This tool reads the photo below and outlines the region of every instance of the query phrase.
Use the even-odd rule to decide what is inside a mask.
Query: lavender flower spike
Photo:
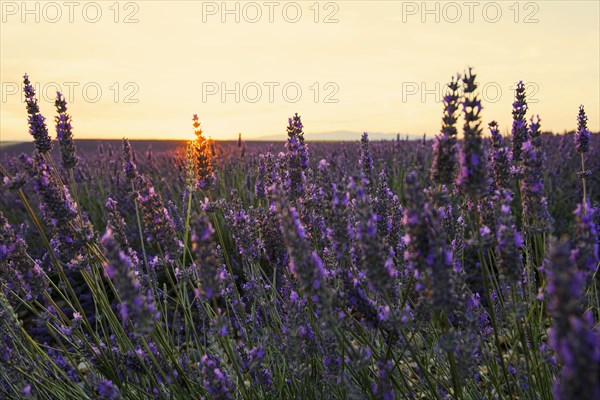
[[[591,171],[585,169],[585,164],[584,153],[588,152],[590,147],[591,134],[587,127],[587,117],[583,105],[581,105],[579,109],[578,120],[578,126],[577,131],[574,137],[577,152],[580,152],[581,164],[581,170],[577,175],[582,179],[584,212],[587,212],[589,208],[588,205],[586,189],[586,177],[591,175]]]
[[[199,120],[198,115],[194,113],[193,118],[193,125],[196,138],[192,143],[197,183],[201,189],[208,188],[213,185],[215,180],[214,169],[212,161],[212,156],[210,146],[210,142],[203,134]]]
[[[38,152],[43,154],[49,152],[52,148],[52,142],[45,123],[45,119],[40,112],[35,95],[35,90],[31,84],[28,76],[26,73],[23,78],[25,98],[26,98],[26,105],[28,116],[29,128],[29,132],[33,137],[35,142],[35,146]]]
[[[363,177],[367,180],[367,185],[368,193],[374,195],[375,186],[373,161],[369,145],[368,133],[364,132],[361,138],[360,145],[360,154],[359,163]]]
[[[545,196],[543,177],[543,165],[545,158],[544,152],[540,147],[539,133],[540,121],[532,118],[531,129],[529,133],[531,139],[524,143],[522,147],[523,177],[521,184],[523,215],[523,230],[530,234],[548,233],[552,231],[553,220],[548,210],[547,200]]]
[[[304,140],[303,125],[300,116],[296,113],[293,117],[288,119],[287,133],[288,137],[286,145],[287,150],[287,168],[285,180],[287,189],[291,200],[295,201],[299,198],[304,196],[306,190],[305,185],[306,176],[305,171],[309,165],[308,148]]]
[[[513,109],[512,113],[513,117],[512,132],[511,131],[512,145],[513,160],[516,164],[521,161],[521,150],[524,143],[528,140],[527,129],[527,122],[525,117],[528,107],[526,100],[525,87],[522,81],[517,84],[515,96],[515,101],[513,104]]]
[[[482,107],[480,101],[475,93],[477,86],[475,82],[476,75],[471,72],[470,67],[463,80],[463,86],[465,97],[463,101],[463,109],[465,121],[463,130],[464,134],[464,139],[460,154],[460,168],[457,180],[457,185],[463,190],[473,196],[477,196],[481,194],[485,191],[486,173],[486,168],[482,145],[482,132],[480,126],[480,114]]]
[[[586,115],[583,104],[579,106],[578,123],[577,131],[574,137],[577,152],[581,153],[585,153],[589,151],[590,146],[591,134],[587,126],[587,122],[588,118]]]
[[[123,149],[124,153],[123,160],[123,170],[128,179],[133,180],[138,176],[137,169],[132,151],[131,146],[127,138],[123,138]]]
[[[456,126],[459,95],[458,96],[460,74],[456,76],[456,81],[453,77],[451,82],[447,85],[449,89],[443,99],[444,105],[444,114],[442,118],[442,124],[441,135],[435,136],[433,148],[433,156],[431,170],[431,178],[435,183],[448,185],[453,182],[457,165],[456,155],[457,131]]]
[[[489,127],[491,135],[491,152],[489,157],[495,186],[498,189],[508,189],[510,186],[511,173],[510,172],[510,154],[509,149],[505,146],[503,138],[499,131],[497,121],[493,121],[489,123]]]
[[[55,118],[57,137],[60,145],[62,158],[62,164],[65,169],[72,169],[77,165],[78,161],[76,154],[76,149],[73,140],[71,121],[71,116],[67,112],[67,107],[65,99],[60,92],[57,92],[57,99],[55,100],[55,104],[58,114],[59,115]]]

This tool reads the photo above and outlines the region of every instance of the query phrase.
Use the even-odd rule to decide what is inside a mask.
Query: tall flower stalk
[[[58,115],[55,119],[57,138],[58,139],[61,151],[61,162],[63,167],[70,172],[69,174],[74,197],[76,202],[79,203],[79,199],[77,191],[77,187],[73,170],[78,162],[76,154],[76,148],[73,139],[71,121],[71,117],[67,112],[67,104],[65,99],[60,92],[57,92],[57,98],[55,101],[55,105]],[[83,218],[79,209],[78,210],[78,216],[81,224],[83,224]]]
[[[549,233],[552,229],[552,219],[548,209],[547,199],[545,193],[543,175],[543,168],[545,159],[545,155],[541,147],[540,126],[540,118],[532,116],[528,136],[530,139],[523,144],[522,148],[523,178],[520,183],[520,187],[522,196],[523,230],[530,234]]]
[[[444,113],[442,119],[442,124],[441,135],[436,136],[434,140],[433,151],[433,157],[431,169],[431,179],[438,184],[450,185],[454,180],[457,163],[456,157],[457,129],[456,127],[457,117],[456,113],[459,106],[459,101],[460,75],[457,75],[456,79],[453,77],[450,83],[447,84],[448,89],[446,94],[443,99],[444,107]]]
[[[76,148],[73,141],[73,138],[71,122],[71,117],[67,112],[67,105],[66,100],[60,92],[57,92],[57,98],[55,101],[55,105],[58,115],[55,119],[57,136],[61,149],[62,161],[62,167],[68,170],[72,169],[77,165]]]
[[[472,69],[470,68],[462,80],[463,84],[464,98],[462,104],[465,122],[463,129],[464,137],[460,155],[460,168],[457,180],[457,185],[464,191],[472,196],[477,197],[483,193],[486,188],[486,165],[483,151],[482,134],[480,118],[480,114],[482,109],[481,102],[475,92],[478,86],[475,81],[476,75],[472,73]]]
[[[204,136],[199,119],[197,114],[193,114],[193,122],[194,132],[196,139],[192,142],[195,168],[196,168],[197,182],[198,186],[202,189],[208,188],[212,186],[214,182],[214,169],[212,161],[212,157],[209,140]]]
[[[515,167],[517,167],[521,160],[522,148],[523,144],[528,140],[526,114],[528,107],[526,100],[525,86],[521,80],[517,85],[515,93],[515,100],[513,103],[513,112],[512,110],[513,119],[511,135],[512,141],[512,157]]]
[[[367,180],[367,189],[369,194],[373,195],[375,194],[375,190],[374,169],[372,156],[371,151],[369,145],[368,133],[364,132],[361,138],[360,145],[360,154],[359,163],[363,177]]]
[[[580,104],[577,122],[578,120],[578,127],[574,138],[577,152],[580,154],[581,162],[581,171],[579,175],[582,180],[583,190],[583,196],[584,212],[588,212],[586,190],[586,177],[591,175],[591,171],[587,171],[585,168],[585,163],[584,158],[586,153],[589,151],[590,145],[591,134],[587,127],[587,122],[588,118],[585,113],[584,106]]]
[[[489,127],[491,135],[491,146],[489,159],[491,164],[494,183],[496,189],[509,189],[511,176],[510,173],[510,156],[509,149],[505,146],[503,138],[499,131],[497,121],[493,121],[489,123]]]
[[[286,186],[291,200],[295,201],[304,196],[306,189],[306,182],[305,170],[307,170],[309,165],[308,148],[304,138],[303,125],[301,121],[301,117],[296,113],[294,116],[288,119],[287,133],[288,137],[286,145],[287,151],[287,156]]]
[[[131,183],[131,193],[135,195],[136,191],[135,182],[138,177],[137,167],[134,158],[132,149],[128,139],[123,138],[123,171]],[[144,259],[144,265],[147,269],[149,265],[144,242],[141,219],[138,202],[134,195],[134,203],[139,236],[140,240],[140,246],[141,246]]]
[[[49,152],[52,148],[52,140],[49,136],[44,117],[40,112],[37,100],[35,96],[35,90],[29,79],[28,75],[24,74],[24,90],[26,102],[26,107],[28,115],[29,132],[34,139],[35,145],[39,153],[44,154]]]
[[[186,257],[188,250],[188,241],[190,221],[192,201],[194,188],[194,182],[195,174],[194,170],[193,149],[192,144],[188,144],[186,148],[186,173],[187,195],[188,199],[186,217],[184,230],[183,253],[183,259],[182,264],[185,268]]]

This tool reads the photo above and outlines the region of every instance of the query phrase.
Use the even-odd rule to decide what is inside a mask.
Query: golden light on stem
[[[193,121],[194,132],[197,138],[191,142],[191,144],[196,175],[196,178],[201,188],[208,186],[210,186],[213,176],[213,169],[211,149],[211,140],[207,140],[204,136],[197,114],[194,114]]]

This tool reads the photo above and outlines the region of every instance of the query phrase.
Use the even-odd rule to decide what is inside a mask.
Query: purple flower
[[[59,182],[49,166],[39,156],[34,162],[29,159],[23,161],[32,163],[33,185],[40,199],[40,207],[43,217],[54,233],[51,243],[63,262],[68,262],[79,255],[87,243],[96,237],[92,226],[83,213],[79,219],[78,205],[73,200],[66,186]]]
[[[508,189],[497,193],[499,208],[496,224],[497,226],[496,235],[497,265],[501,275],[505,277],[508,282],[516,282],[520,280],[522,275],[522,266],[521,247],[523,243],[523,239],[517,230],[514,217],[511,212],[510,206],[512,199]]]
[[[202,384],[204,387],[213,398],[226,400],[235,398],[234,393],[234,387],[227,374],[221,367],[218,358],[206,354],[201,357],[199,365],[201,370]]]
[[[123,149],[124,153],[123,160],[123,170],[125,174],[130,180],[134,180],[138,175],[133,153],[128,139],[124,138],[123,141]]]
[[[376,191],[376,196],[373,200],[373,210],[377,219],[377,228],[379,236],[385,239],[386,244],[394,254],[394,256],[397,266],[400,266],[404,251],[404,244],[402,238],[404,235],[404,229],[402,221],[404,210],[399,200],[398,196],[394,195],[388,184],[388,176],[384,168],[379,175],[378,184]]]
[[[138,268],[127,254],[121,250],[114,238],[110,229],[108,229],[102,239],[101,242],[106,250],[106,260],[104,267],[106,274],[110,278],[121,301],[120,306],[120,315],[124,323],[130,319],[134,322],[135,329],[137,333],[142,335],[151,331],[154,323],[159,316],[150,293],[144,293],[139,280],[136,275]]]
[[[121,399],[121,395],[119,390],[117,386],[111,381],[107,379],[101,379],[96,385],[96,389],[98,396],[102,399],[110,400],[114,400]]]
[[[73,138],[71,122],[71,116],[67,112],[67,108],[66,101],[60,92],[57,92],[57,99],[55,100],[55,104],[58,114],[55,118],[57,137],[60,145],[62,158],[62,164],[65,169],[72,169],[77,165],[78,161],[76,154],[76,148],[73,141]]]
[[[530,118],[528,135],[529,139],[532,143],[535,148],[540,149],[542,146],[541,132],[540,129],[541,124],[541,120],[538,115],[532,115]]]
[[[308,147],[304,140],[303,125],[301,121],[301,117],[296,113],[293,117],[288,119],[287,133],[288,137],[286,145],[287,150],[286,161],[286,169],[285,177],[281,177],[285,184],[290,200],[294,201],[304,196],[306,189],[305,185],[306,181],[305,171],[309,166],[309,162]]]
[[[141,209],[145,231],[149,243],[160,246],[163,251],[174,259],[178,257],[182,249],[183,245],[178,238],[174,225],[162,199],[161,195],[156,192],[148,179],[139,174],[136,181],[137,193],[137,201]]]
[[[34,139],[36,148],[38,152],[43,154],[49,152],[52,148],[52,140],[49,135],[45,122],[45,118],[41,114],[35,96],[35,91],[29,80],[28,74],[25,74],[23,78],[25,98],[26,98],[26,105],[28,116],[29,128],[29,132]]]
[[[316,252],[312,251],[311,247],[307,241],[305,229],[299,219],[297,210],[293,207],[284,207],[280,212],[283,231],[284,236],[290,256],[290,270],[297,278],[301,286],[303,293],[306,298],[312,298],[319,307],[330,307],[331,293],[325,281],[325,270],[322,261]]]
[[[462,104],[465,122],[463,130],[464,137],[460,154],[460,167],[458,177],[456,183],[465,192],[473,196],[479,196],[486,190],[486,171],[487,167],[483,161],[484,157],[482,139],[482,134],[479,120],[482,107],[480,101],[475,93],[477,86],[475,82],[476,75],[471,72],[471,67],[463,78],[464,99]]]
[[[438,210],[426,201],[424,194],[417,179],[416,173],[412,172],[406,175],[405,193],[407,201],[404,217],[406,236],[407,255],[409,262],[409,269],[417,281],[417,287],[426,301],[432,308],[434,312],[444,312],[448,316],[454,315],[458,309],[457,304],[456,281],[453,268],[453,254],[447,247],[445,233],[441,225]]]
[[[532,116],[531,123],[530,140],[523,143],[522,149],[523,177],[521,181],[522,204],[523,210],[523,229],[525,233],[532,234],[547,233],[552,231],[553,220],[549,213],[547,202],[545,195],[543,177],[543,167],[545,159],[544,153],[540,146],[541,142],[535,139],[539,136],[539,116],[536,122]]]
[[[585,153],[589,151],[590,146],[591,134],[587,126],[587,122],[588,118],[586,115],[583,105],[580,105],[577,120],[577,130],[574,139],[576,146],[577,152],[581,153]]]
[[[241,200],[238,195],[236,190],[232,190],[232,200],[225,215],[227,221],[231,229],[238,253],[248,260],[257,260],[261,252],[261,246],[257,229],[258,225],[253,208],[248,211],[244,210]]]
[[[431,178],[435,183],[449,185],[454,181],[457,165],[456,154],[457,132],[456,125],[457,119],[456,112],[458,108],[459,95],[458,92],[460,75],[457,75],[456,80],[453,77],[451,82],[447,85],[449,89],[443,99],[444,107],[444,113],[442,119],[442,124],[441,135],[435,136],[433,147],[433,155],[431,169]]]
[[[393,263],[393,249],[386,245],[384,240],[387,232],[387,216],[388,210],[384,203],[393,195],[386,190],[387,182],[381,188],[376,205],[377,211],[372,210],[370,197],[359,184],[355,189],[356,194],[352,204],[356,211],[355,223],[353,229],[355,233],[355,241],[359,257],[360,268],[365,271],[370,284],[379,291],[386,292],[392,298],[394,281],[398,274]],[[381,225],[384,231],[378,232],[378,221],[385,213],[385,224]],[[386,180],[385,175],[381,179]],[[363,183],[366,181],[363,176]]]
[[[374,169],[372,155],[369,146],[368,132],[364,132],[361,138],[360,143],[360,149],[359,166],[360,166],[363,178],[366,179],[368,192],[370,194],[374,194],[375,185],[374,176]]]
[[[525,117],[528,107],[526,101],[525,86],[521,80],[517,85],[515,95],[515,100],[513,103],[513,109],[512,113],[513,117],[512,132],[511,130],[512,147],[513,161],[518,164],[521,160],[521,152],[523,144],[528,140],[527,122]]]
[[[0,269],[0,282],[7,285],[9,288],[17,293],[23,292],[26,299],[30,300],[38,297],[48,287],[48,282],[41,266],[28,255],[26,242],[14,230],[0,211],[0,261],[2,265]]]
[[[497,189],[508,189],[511,183],[510,160],[510,150],[505,146],[503,138],[499,131],[497,121],[493,121],[489,123],[489,127],[491,135],[491,147],[489,156],[495,187]]]
[[[266,154],[260,154],[258,157],[258,170],[256,178],[255,187],[255,193],[258,198],[267,198],[271,187],[276,180],[276,175],[275,168],[276,160],[271,152],[267,152]]]

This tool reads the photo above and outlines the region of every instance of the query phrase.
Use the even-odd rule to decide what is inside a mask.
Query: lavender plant
[[[463,129],[464,138],[460,154],[460,167],[458,177],[456,182],[464,191],[472,196],[477,197],[485,191],[486,171],[485,158],[483,153],[482,134],[480,126],[480,114],[482,107],[481,102],[475,92],[477,88],[475,81],[476,76],[470,68],[462,79],[464,96],[462,103],[465,123]]]
[[[583,203],[585,208],[584,212],[587,212],[586,183],[586,177],[591,175],[591,171],[585,169],[585,162],[584,155],[589,151],[591,135],[587,127],[587,117],[583,105],[579,106],[579,112],[577,120],[577,130],[574,137],[577,152],[580,153],[581,161],[581,172],[577,174],[582,179],[583,191]]]
[[[26,73],[23,77],[24,91],[26,102],[26,107],[28,116],[29,132],[34,139],[35,146],[39,153],[44,154],[48,152],[52,149],[52,141],[50,137],[45,123],[45,119],[41,113],[39,107],[35,94],[35,90],[29,79],[28,75]]]
[[[515,92],[515,100],[513,103],[513,109],[512,113],[513,119],[511,134],[512,144],[512,160],[515,166],[518,166],[522,158],[522,149],[523,145],[528,139],[528,130],[526,118],[528,107],[526,100],[525,86],[521,80],[517,84]]]
[[[72,169],[77,165],[76,148],[73,139],[71,121],[71,116],[67,112],[67,107],[65,99],[60,92],[57,92],[57,98],[55,101],[55,106],[59,115],[55,118],[57,137],[60,145],[62,158],[61,157],[62,165],[65,169]]]
[[[457,121],[456,113],[459,107],[458,103],[460,99],[459,94],[460,85],[459,83],[460,77],[458,74],[455,81],[454,76],[451,81],[447,86],[448,90],[443,99],[444,107],[444,112],[442,120],[442,125],[441,134],[435,137],[433,147],[433,157],[431,169],[431,177],[433,181],[440,184],[449,185],[454,182],[457,161],[456,158],[457,130],[455,126]]]

